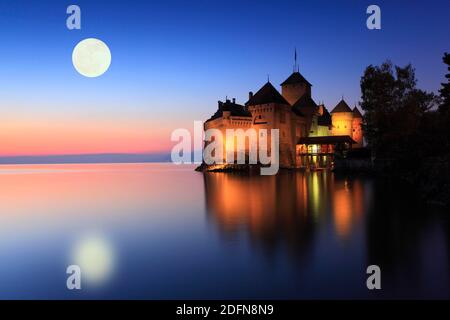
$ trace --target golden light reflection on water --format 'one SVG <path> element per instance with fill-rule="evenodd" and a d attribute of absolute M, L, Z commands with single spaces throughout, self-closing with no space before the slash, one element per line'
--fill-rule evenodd
<path fill-rule="evenodd" d="M 320 198 L 320 192 L 318 178 L 318 174 L 314 172 L 313 172 L 311 176 L 311 181 L 310 186 L 312 190 L 311 191 L 312 200 L 313 210 L 314 213 L 317 214 L 319 210 Z"/>
<path fill-rule="evenodd" d="M 316 229 L 327 224 L 332 224 L 337 238 L 344 239 L 351 234 L 353 226 L 359 222 L 363 211 L 364 203 L 364 193 L 360 180 L 350 184 L 347 180 L 336 179 L 332 172 L 325 172 L 308 173 L 296 172 L 282 173 L 277 176 L 244 176 L 236 174 L 214 173 L 204 175 L 206 200 L 209 212 L 216 221 L 218 226 L 226 232 L 236 232 L 244 228 L 255 236 L 267 237 L 276 234 L 291 239 L 308 237 Z"/>
<path fill-rule="evenodd" d="M 333 209 L 335 228 L 339 237 L 346 238 L 350 234 L 352 226 L 359 221 L 363 210 L 363 195 L 361 183 L 360 181 L 355 181 L 350 189 L 348 180 L 345 180 L 343 184 L 334 191 L 333 196 Z"/>
<path fill-rule="evenodd" d="M 89 284 L 102 284 L 100 292 L 110 285 L 124 289 L 118 293 L 114 290 L 107 293 L 107 298 L 128 297 L 136 292 L 138 297 L 159 297 L 161 291 L 168 292 L 169 297 L 185 283 L 185 274 L 193 275 L 196 284 L 212 292 L 217 292 L 217 283 L 230 287 L 239 296 L 248 282 L 258 283 L 263 276 L 267 285 L 265 293 L 268 298 L 280 290 L 287 290 L 289 297 L 297 298 L 296 284 L 311 279 L 311 286 L 305 286 L 305 297 L 310 298 L 312 288 L 323 297 L 342 297 L 326 290 L 330 277 L 342 279 L 342 290 L 359 290 L 360 282 L 355 286 L 347 271 L 371 264 L 383 264 L 385 277 L 396 275 L 398 270 L 411 270 L 404 288 L 408 292 L 410 279 L 425 279 L 433 274 L 432 283 L 448 283 L 447 243 L 448 233 L 442 229 L 441 219 L 435 220 L 413 202 L 408 191 L 400 198 L 399 189 L 376 184 L 372 179 L 341 177 L 327 171 L 309 173 L 280 171 L 278 176 L 254 176 L 226 173 L 201 173 L 193 171 L 194 166 L 174 166 L 170 164 L 103 164 L 87 165 L 0 166 L 0 256 L 4 262 L 0 274 L 4 297 L 26 298 L 23 293 L 31 292 L 33 297 L 48 298 L 49 284 L 63 291 L 55 294 L 56 298 L 66 296 L 66 288 L 61 278 L 69 264 L 80 264 Z M 33 286 L 26 290 L 18 286 L 29 275 Z M 238 273 L 245 274 L 246 281 L 229 282 Z M 210 270 L 217 271 L 217 282 L 211 283 Z M 264 287 L 257 285 L 251 291 L 257 295 Z M 421 256 L 419 262 L 416 248 L 421 248 Z M 411 269 L 412 265 L 418 266 L 424 270 Z"/>
<path fill-rule="evenodd" d="M 162 165 L 154 164 L 76 164 L 72 165 L 0 166 L 0 210 L 4 228 L 9 220 L 18 222 L 22 215 L 26 220 L 38 217 L 44 222 L 67 213 L 90 217 L 94 209 L 96 216 L 104 214 L 108 218 L 115 214 L 130 214 L 130 208 L 148 208 L 157 207 L 163 204 L 166 209 L 172 207 L 176 210 L 194 205 L 199 199 L 199 190 L 204 189 L 208 210 L 221 228 L 232 232 L 244 226 L 250 230 L 252 234 L 271 234 L 281 226 L 290 230 L 312 226 L 316 224 L 332 223 L 338 237 L 345 238 L 351 234 L 353 225 L 359 222 L 365 207 L 364 189 L 360 180 L 351 181 L 337 178 L 328 171 L 307 173 L 297 172 L 281 172 L 276 176 L 244 176 L 236 174 L 212 173 L 203 175 L 204 188 L 200 185 L 193 187 L 191 175 L 181 174 L 176 170 L 192 170 L 194 167 L 182 168 L 166 164 Z M 176 193 L 176 201 L 172 200 Z"/>

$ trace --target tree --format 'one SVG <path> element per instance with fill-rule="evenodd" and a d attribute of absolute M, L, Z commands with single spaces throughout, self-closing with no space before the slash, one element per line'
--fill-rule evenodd
<path fill-rule="evenodd" d="M 371 65 L 367 67 L 361 79 L 361 99 L 360 106 L 365 112 L 363 126 L 365 137 L 374 154 L 389 157 L 402 157 L 402 153 L 410 152 L 414 139 L 417 135 L 424 115 L 431 110 L 436 103 L 436 95 L 417 89 L 416 84 L 415 70 L 410 64 L 404 67 L 393 66 L 391 62 L 387 61 L 380 66 Z M 417 145 L 412 148 L 417 150 Z"/>
<path fill-rule="evenodd" d="M 440 93 L 440 103 L 439 107 L 440 121 L 440 132 L 444 137 L 444 143 L 443 148 L 447 154 L 448 158 L 450 151 L 450 53 L 445 53 L 442 60 L 447 66 L 447 70 L 448 72 L 445 76 L 447 80 L 447 83 L 441 83 L 442 87 L 439 91 Z"/>
<path fill-rule="evenodd" d="M 363 116 L 363 124 L 364 134 L 369 146 L 376 158 L 381 159 L 382 169 L 388 169 L 389 174 L 399 176 L 417 186 L 422 196 L 450 205 L 450 171 L 449 167 L 450 157 L 450 73 L 446 74 L 447 83 L 442 83 L 442 87 L 439 91 L 441 96 L 418 89 L 414 69 L 410 64 L 402 68 L 397 66 L 393 67 L 390 62 L 386 62 L 379 66 L 368 65 L 361 79 L 361 100 L 360 105 L 365 112 Z M 450 55 L 445 53 L 443 60 L 450 72 Z"/>
<path fill-rule="evenodd" d="M 392 111 L 393 105 L 392 107 L 394 93 L 393 90 L 395 81 L 392 70 L 392 64 L 388 61 L 379 66 L 375 66 L 371 65 L 367 67 L 361 80 L 361 88 L 362 100 L 360 104 L 361 108 L 365 111 L 363 127 L 364 133 L 369 146 L 373 149 L 377 149 L 380 142 L 380 133 L 385 131 L 386 127 L 389 126 L 387 122 L 388 118 L 387 115 Z"/>
<path fill-rule="evenodd" d="M 439 111 L 442 113 L 448 114 L 450 110 L 450 54 L 449 53 L 445 53 L 442 60 L 447 65 L 447 69 L 449 72 L 445 76 L 447 80 L 447 83 L 441 83 L 442 87 L 439 91 L 440 93 L 441 99 L 441 103 L 439 107 Z"/>

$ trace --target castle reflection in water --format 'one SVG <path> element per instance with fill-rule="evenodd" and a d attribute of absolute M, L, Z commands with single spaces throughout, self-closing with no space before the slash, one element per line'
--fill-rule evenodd
<path fill-rule="evenodd" d="M 361 219 L 365 208 L 369 207 L 370 197 L 371 192 L 367 192 L 368 185 L 363 186 L 363 181 L 359 180 L 337 179 L 331 172 L 321 171 L 308 174 L 299 173 L 283 172 L 276 176 L 244 176 L 240 174 L 214 173 L 208 173 L 204 175 L 206 199 L 208 209 L 225 233 L 233 233 L 244 227 L 254 236 L 267 240 L 276 239 L 280 236 L 293 239 L 300 238 L 307 238 L 316 225 L 331 222 L 337 237 L 344 240 L 349 235 L 354 227 L 361 223 Z"/>
<path fill-rule="evenodd" d="M 65 272 L 68 264 L 74 264 L 80 248 L 100 248 L 99 254 L 114 262 L 101 288 L 91 291 L 88 283 L 77 297 L 115 299 L 121 298 L 158 299 L 213 299 L 416 298 L 450 298 L 450 231 L 448 213 L 422 204 L 412 191 L 391 181 L 383 181 L 370 177 L 339 176 L 329 171 L 302 172 L 282 169 L 276 176 L 249 175 L 234 173 L 202 173 L 194 171 L 194 166 L 177 166 L 170 164 L 76 164 L 64 165 L 3 166 L 0 171 L 0 242 L 3 246 L 0 257 L 5 263 L 0 266 L 1 298 L 73 298 L 73 292 L 66 289 Z M 368 291 L 366 285 L 366 267 L 372 264 L 380 265 L 382 272 L 382 290 L 376 293 Z"/>
<path fill-rule="evenodd" d="M 293 268 L 318 282 L 330 273 L 342 278 L 362 296 L 366 296 L 365 279 L 367 265 L 378 264 L 383 272 L 383 297 L 409 296 L 413 297 L 448 296 L 448 283 L 450 276 L 447 269 L 450 264 L 450 242 L 448 221 L 442 221 L 440 212 L 422 203 L 404 186 L 370 178 L 341 177 L 329 171 L 305 172 L 282 171 L 276 176 L 252 176 L 233 173 L 204 173 L 205 194 L 208 220 L 224 238 L 236 242 L 248 239 L 253 250 L 261 251 L 272 261 L 281 255 L 287 254 L 297 267 Z M 431 256 L 440 261 L 434 264 Z M 422 281 L 431 278 L 431 282 Z"/>

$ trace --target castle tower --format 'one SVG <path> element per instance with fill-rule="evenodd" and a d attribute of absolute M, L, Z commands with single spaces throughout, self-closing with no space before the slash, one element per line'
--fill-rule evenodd
<path fill-rule="evenodd" d="M 258 145 L 258 148 L 267 148 L 271 153 L 271 129 L 279 129 L 279 159 L 281 167 L 291 167 L 295 166 L 295 148 L 296 144 L 295 137 L 295 130 L 292 129 L 293 117 L 289 103 L 285 99 L 273 86 L 269 81 L 264 86 L 253 95 L 249 95 L 249 100 L 246 104 L 247 109 L 251 114 L 253 118 L 252 128 L 257 130 L 262 129 L 266 129 L 268 135 L 267 146 L 262 145 Z"/>
<path fill-rule="evenodd" d="M 332 136 L 341 136 L 346 135 L 352 137 L 353 135 L 353 112 L 346 102 L 342 99 L 331 112 L 332 124 Z"/>
<path fill-rule="evenodd" d="M 357 142 L 353 147 L 358 148 L 364 147 L 363 146 L 363 138 L 362 123 L 363 119 L 362 115 L 357 107 L 355 106 L 353 110 L 352 135 L 352 139 Z"/>
<path fill-rule="evenodd" d="M 297 71 L 295 71 L 281 84 L 282 92 L 282 96 L 292 105 L 296 103 L 302 96 L 306 95 L 310 97 L 311 95 L 311 89 L 312 85 Z"/>

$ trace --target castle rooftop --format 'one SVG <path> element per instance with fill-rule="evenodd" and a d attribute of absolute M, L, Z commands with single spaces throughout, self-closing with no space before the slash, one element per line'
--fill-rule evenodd
<path fill-rule="evenodd" d="M 311 116 L 318 112 L 318 106 L 314 101 L 309 95 L 303 95 L 292 107 L 293 112 L 297 114 L 301 114 L 305 116 Z"/>
<path fill-rule="evenodd" d="M 284 104 L 289 105 L 289 104 L 285 99 L 270 82 L 268 82 L 252 96 L 250 98 L 246 104 L 248 106 L 258 105 L 265 104 L 273 103 Z"/>
<path fill-rule="evenodd" d="M 308 86 L 312 86 L 311 83 L 304 78 L 303 75 L 299 74 L 301 73 L 297 71 L 294 71 L 282 84 L 281 82 L 281 86 L 292 84 L 303 83 L 307 84 Z"/>
<path fill-rule="evenodd" d="M 342 113 L 347 112 L 351 113 L 353 112 L 352 110 L 344 100 L 343 98 L 335 107 L 331 112 L 332 113 Z"/>
<path fill-rule="evenodd" d="M 227 99 L 225 102 L 219 101 L 218 102 L 218 109 L 211 118 L 209 118 L 206 122 L 216 119 L 220 118 L 222 117 L 224 112 L 225 112 L 229 111 L 231 116 L 244 117 L 251 117 L 251 113 L 245 109 L 246 108 L 242 105 L 235 103 L 234 99 L 233 98 L 233 102 Z"/>
<path fill-rule="evenodd" d="M 353 110 L 353 114 L 354 118 L 362 118 L 362 115 L 358 108 L 355 106 Z"/>
<path fill-rule="evenodd" d="M 318 118 L 318 125 L 323 126 L 330 126 L 332 125 L 332 121 L 330 113 L 328 111 L 324 105 L 323 108 L 323 113 Z"/>

